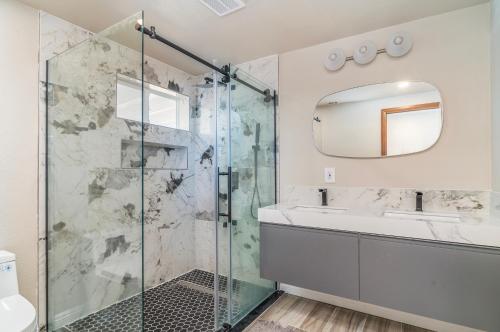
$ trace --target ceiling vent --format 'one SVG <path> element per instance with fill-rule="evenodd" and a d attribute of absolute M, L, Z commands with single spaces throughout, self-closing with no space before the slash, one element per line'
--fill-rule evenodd
<path fill-rule="evenodd" d="M 242 0 L 200 0 L 203 4 L 220 16 L 224 16 L 229 14 L 242 8 L 246 6 Z"/>

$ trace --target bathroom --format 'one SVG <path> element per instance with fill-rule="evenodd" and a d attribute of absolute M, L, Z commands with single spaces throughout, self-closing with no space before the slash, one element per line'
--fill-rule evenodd
<path fill-rule="evenodd" d="M 250 331 L 500 331 L 500 108 L 500 0 L 464 0 L 300 1 L 296 0 L 144 1 L 111 1 L 0 0 L 1 108 L 6 119 L 1 126 L 3 157 L 0 164 L 0 331 Z"/>

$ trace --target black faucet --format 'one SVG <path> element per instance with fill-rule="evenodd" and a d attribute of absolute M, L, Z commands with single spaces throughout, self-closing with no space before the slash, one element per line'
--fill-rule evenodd
<path fill-rule="evenodd" d="M 423 206 L 422 202 L 423 194 L 422 192 L 416 192 L 416 211 L 419 212 L 423 212 Z"/>
<path fill-rule="evenodd" d="M 325 206 L 329 205 L 328 204 L 327 199 L 327 189 L 325 188 L 321 188 L 320 190 L 319 188 L 319 192 L 321 193 L 322 200 L 322 204 L 320 205 Z"/>

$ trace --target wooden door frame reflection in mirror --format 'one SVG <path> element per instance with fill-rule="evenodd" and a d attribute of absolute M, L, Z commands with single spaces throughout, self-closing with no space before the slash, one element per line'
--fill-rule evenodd
<path fill-rule="evenodd" d="M 381 109 L 381 156 L 387 156 L 387 118 L 388 114 L 393 114 L 398 113 L 418 111 L 436 109 L 440 109 L 440 102 L 431 102 L 433 103 L 428 103 L 392 108 Z"/>

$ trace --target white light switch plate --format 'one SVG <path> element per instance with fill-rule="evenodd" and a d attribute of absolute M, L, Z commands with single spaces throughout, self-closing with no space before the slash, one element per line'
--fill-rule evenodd
<path fill-rule="evenodd" d="M 325 183 L 335 183 L 335 168 L 325 168 L 324 171 L 324 179 Z"/>

